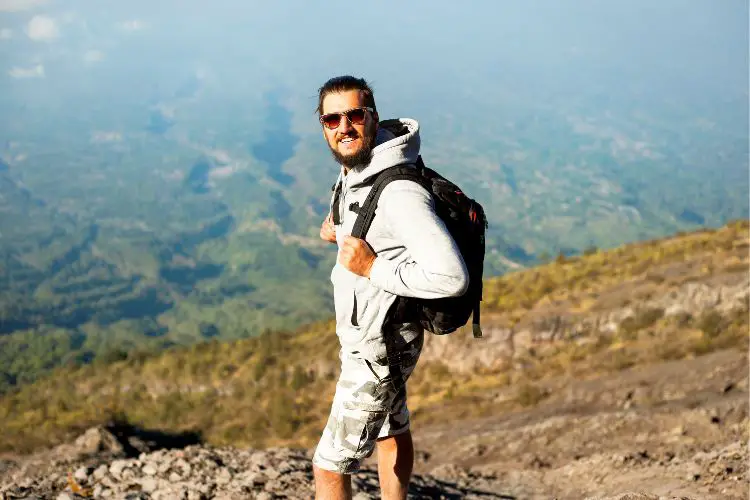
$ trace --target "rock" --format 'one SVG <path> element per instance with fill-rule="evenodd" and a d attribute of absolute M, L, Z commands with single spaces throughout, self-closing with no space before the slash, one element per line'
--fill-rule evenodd
<path fill-rule="evenodd" d="M 150 493 L 154 491 L 158 488 L 158 481 L 154 478 L 149 477 L 139 480 L 143 491 Z"/>
<path fill-rule="evenodd" d="M 674 303 L 665 308 L 664 315 L 668 317 L 670 316 L 674 316 L 688 313 L 683 304 L 678 302 L 679 303 Z"/>
<path fill-rule="evenodd" d="M 697 481 L 701 478 L 702 472 L 701 467 L 697 464 L 694 463 L 688 466 L 688 470 L 686 474 L 686 480 L 691 481 Z"/>
<path fill-rule="evenodd" d="M 281 462 L 280 462 L 276 468 L 276 469 L 280 474 L 284 474 L 292 470 L 293 468 L 288 461 L 283 461 Z"/>
<path fill-rule="evenodd" d="M 95 454 L 101 452 L 109 452 L 117 454 L 124 454 L 124 448 L 117 438 L 111 433 L 102 427 L 94 427 L 87 430 L 84 434 L 77 438 L 73 444 L 76 450 L 80 454 Z"/>
<path fill-rule="evenodd" d="M 116 478 L 120 478 L 124 470 L 126 470 L 129 465 L 128 461 L 124 459 L 120 459 L 112 462 L 109 468 L 109 471 L 112 476 Z"/>
<path fill-rule="evenodd" d="M 109 470 L 109 468 L 105 465 L 101 465 L 95 469 L 93 473 L 93 475 L 94 479 L 98 481 L 102 479 L 108 474 Z"/>
<path fill-rule="evenodd" d="M 79 467 L 75 472 L 73 476 L 73 477 L 79 481 L 87 481 L 90 471 L 91 470 L 87 467 Z"/>
<path fill-rule="evenodd" d="M 604 497 L 587 497 L 586 500 L 664 500 L 663 497 L 661 499 L 659 496 L 640 493 L 627 493 L 619 495 Z"/>
<path fill-rule="evenodd" d="M 224 468 L 222 468 L 219 473 L 216 477 L 216 483 L 219 485 L 224 485 L 229 483 L 232 479 L 232 475 L 228 469 Z"/>
<path fill-rule="evenodd" d="M 179 499 L 186 498 L 186 492 L 171 490 L 173 489 L 161 489 L 154 491 L 151 495 L 151 500 L 175 500 Z"/>
<path fill-rule="evenodd" d="M 151 449 L 152 443 L 149 443 L 140 438 L 136 436 L 130 436 L 127 440 L 128 444 L 134 449 L 139 452 L 147 452 Z"/>
<path fill-rule="evenodd" d="M 541 433 L 544 428 L 534 422 L 534 438 L 515 429 L 518 453 L 501 468 L 489 469 L 446 460 L 446 456 L 433 450 L 430 460 L 432 474 L 414 474 L 410 485 L 409 498 L 464 498 L 468 500 L 491 500 L 505 498 L 584 498 L 586 492 L 601 491 L 613 492 L 601 479 L 614 474 L 633 478 L 633 485 L 642 472 L 680 482 L 682 488 L 693 488 L 683 496 L 691 499 L 699 488 L 716 487 L 716 491 L 738 484 L 748 476 L 747 451 L 742 441 L 725 442 L 713 447 L 680 442 L 671 447 L 661 447 L 647 440 L 647 429 L 637 427 L 644 437 L 604 455 L 588 449 L 588 440 L 576 443 L 567 460 L 554 450 L 557 443 Z M 244 498 L 267 498 L 309 499 L 315 495 L 309 451 L 280 448 L 249 450 L 195 444 L 182 450 L 165 449 L 140 455 L 138 459 L 115 459 L 108 463 L 94 462 L 89 456 L 85 461 L 56 463 L 55 468 L 66 472 L 59 479 L 66 479 L 68 470 L 74 471 L 75 479 L 82 486 L 92 485 L 93 498 L 168 500 L 198 500 Z M 0 499 L 19 498 L 66 498 L 70 500 L 81 498 L 69 490 L 61 491 L 65 484 L 55 484 L 54 473 L 41 473 L 30 467 L 8 480 L 0 476 Z M 358 500 L 380 498 L 377 470 L 374 464 L 364 466 L 353 478 L 353 493 Z M 511 445 L 482 444 L 481 449 L 470 444 L 463 446 L 474 461 L 479 455 L 490 460 L 515 454 Z M 695 412 L 694 420 L 673 420 L 662 428 L 662 436 L 681 433 L 687 425 L 696 436 L 706 422 L 707 413 Z M 610 421 L 577 417 L 575 426 L 594 433 L 600 428 L 610 428 Z M 643 493 L 622 493 L 605 497 L 587 497 L 599 500 L 652 500 L 648 490 Z M 636 420 L 636 414 L 622 412 L 619 418 Z M 558 485 L 566 482 L 575 489 L 561 490 Z M 557 428 L 553 426 L 548 429 L 557 436 Z"/>
<path fill-rule="evenodd" d="M 106 489 L 105 487 L 100 484 L 96 484 L 94 487 L 93 492 L 93 496 L 96 498 L 102 497 L 103 493 Z"/>
<path fill-rule="evenodd" d="M 141 469 L 143 473 L 147 475 L 152 476 L 157 474 L 157 469 L 152 464 L 148 463 L 149 464 L 144 465 L 142 469 Z"/>
<path fill-rule="evenodd" d="M 174 467 L 176 467 L 182 470 L 182 475 L 186 477 L 190 476 L 192 469 L 190 465 L 187 461 L 182 458 L 181 458 L 174 462 Z"/>
<path fill-rule="evenodd" d="M 687 432 L 684 426 L 680 425 L 678 426 L 673 428 L 671 432 L 673 435 L 678 436 L 683 436 L 687 434 Z"/>
<path fill-rule="evenodd" d="M 169 471 L 172 466 L 174 462 L 170 457 L 165 457 L 165 459 L 158 463 L 156 466 L 157 472 L 163 475 L 168 471 Z"/>

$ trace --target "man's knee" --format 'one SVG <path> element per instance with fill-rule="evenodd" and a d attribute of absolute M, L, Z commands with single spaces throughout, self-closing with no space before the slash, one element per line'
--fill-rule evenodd
<path fill-rule="evenodd" d="M 321 468 L 313 463 L 313 469 L 315 484 L 315 498 L 318 500 L 340 500 L 352 498 L 351 477 L 349 474 L 342 474 Z"/>
<path fill-rule="evenodd" d="M 345 481 L 351 474 L 346 474 L 322 468 L 313 462 L 313 472 L 317 482 L 318 481 L 325 483 Z"/>

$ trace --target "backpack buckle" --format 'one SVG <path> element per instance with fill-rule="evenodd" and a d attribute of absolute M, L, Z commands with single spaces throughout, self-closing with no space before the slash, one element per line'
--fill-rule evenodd
<path fill-rule="evenodd" d="M 483 333 L 480 325 L 476 323 L 475 322 L 472 326 L 473 336 L 475 338 L 481 338 L 483 337 Z"/>

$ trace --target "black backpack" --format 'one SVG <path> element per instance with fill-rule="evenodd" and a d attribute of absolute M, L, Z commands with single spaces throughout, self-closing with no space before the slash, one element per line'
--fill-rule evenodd
<path fill-rule="evenodd" d="M 374 177 L 371 190 L 359 210 L 351 235 L 364 240 L 376 213 L 377 203 L 382 191 L 388 183 L 397 180 L 411 180 L 420 184 L 433 195 L 437 215 L 442 219 L 461 252 L 469 274 L 469 285 L 467 291 L 461 296 L 437 299 L 420 299 L 399 297 L 392 310 L 405 314 L 405 310 L 418 315 L 419 321 L 426 330 L 439 335 L 448 334 L 465 325 L 473 312 L 473 337 L 482 337 L 480 323 L 480 303 L 482 299 L 483 269 L 485 250 L 485 232 L 488 224 L 483 208 L 479 203 L 465 195 L 460 188 L 433 170 L 426 167 L 419 155 L 415 167 L 403 165 L 387 168 Z"/>

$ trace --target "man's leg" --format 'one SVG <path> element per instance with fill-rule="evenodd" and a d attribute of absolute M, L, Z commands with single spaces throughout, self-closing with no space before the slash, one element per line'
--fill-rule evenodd
<path fill-rule="evenodd" d="M 377 440 L 378 469 L 382 500 L 406 500 L 408 487 L 413 467 L 414 457 L 414 451 L 410 430 L 397 435 Z"/>
<path fill-rule="evenodd" d="M 351 474 L 358 470 L 362 461 L 374 451 L 378 434 L 388 414 L 388 399 L 390 395 L 377 376 L 365 361 L 342 353 L 342 366 L 329 418 L 313 457 L 313 468 L 317 500 L 352 499 Z"/>
<path fill-rule="evenodd" d="M 414 451 L 410 427 L 410 416 L 407 404 L 406 383 L 416 366 L 424 343 L 424 335 L 421 331 L 416 338 L 404 346 L 395 349 L 400 355 L 400 363 L 388 367 L 390 376 L 396 383 L 394 388 L 396 392 L 391 400 L 390 411 L 389 415 L 381 429 L 376 443 L 378 454 L 378 468 L 382 498 L 387 499 L 406 499 L 414 461 Z M 393 348 L 389 346 L 389 351 L 393 352 Z"/>
<path fill-rule="evenodd" d="M 341 474 L 326 470 L 313 465 L 314 476 L 315 480 L 315 500 L 352 500 L 351 475 L 347 474 Z"/>

